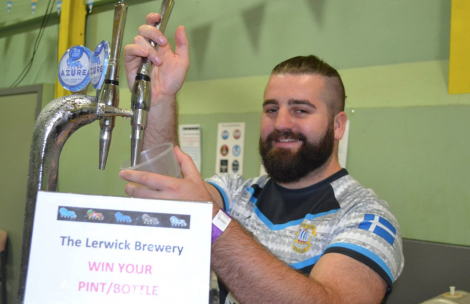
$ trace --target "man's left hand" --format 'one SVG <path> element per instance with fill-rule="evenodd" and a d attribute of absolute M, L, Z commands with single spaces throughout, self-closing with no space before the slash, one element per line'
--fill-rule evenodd
<path fill-rule="evenodd" d="M 197 168 L 190 156 L 182 152 L 177 145 L 174 150 L 177 159 L 180 164 L 184 178 L 182 179 L 147 172 L 131 170 L 124 170 L 120 172 L 120 177 L 129 182 L 125 188 L 125 192 L 132 197 L 144 198 L 165 199 L 190 200 L 207 201 L 213 201 Z"/>

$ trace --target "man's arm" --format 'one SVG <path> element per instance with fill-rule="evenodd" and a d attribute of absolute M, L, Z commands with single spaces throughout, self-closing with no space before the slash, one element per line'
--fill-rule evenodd
<path fill-rule="evenodd" d="M 165 36 L 153 25 L 160 20 L 160 15 L 152 13 L 146 16 L 146 24 L 139 28 L 139 35 L 134 38 L 134 43 L 124 47 L 124 60 L 128 84 L 131 91 L 135 78 L 136 72 L 143 57 L 147 57 L 154 65 L 151 75 L 151 101 L 149 113 L 148 124 L 145 134 L 144 143 L 144 149 L 148 148 L 160 143 L 171 142 L 175 145 L 178 145 L 177 130 L 177 107 L 176 94 L 182 87 L 189 65 L 189 46 L 184 27 L 180 26 L 176 31 L 175 36 L 175 52 L 173 52 Z M 160 45 L 156 51 L 147 40 L 151 40 Z"/>
<path fill-rule="evenodd" d="M 374 271 L 367 266 L 345 255 L 333 253 L 327 254 L 319 259 L 309 276 L 307 277 L 285 265 L 265 250 L 246 232 L 233 220 L 226 230 L 212 246 L 212 266 L 219 278 L 223 281 L 234 296 L 242 303 L 357 303 L 364 304 L 380 303 L 385 294 L 387 286 L 384 280 Z"/>

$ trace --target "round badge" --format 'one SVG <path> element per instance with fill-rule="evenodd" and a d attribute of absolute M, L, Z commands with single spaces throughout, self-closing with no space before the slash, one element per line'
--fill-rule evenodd
<path fill-rule="evenodd" d="M 239 156 L 241 152 L 241 147 L 239 145 L 235 145 L 232 150 L 233 155 L 235 156 Z"/>
<path fill-rule="evenodd" d="M 98 90 L 102 87 L 104 80 L 109 60 L 109 43 L 106 41 L 101 41 L 97 46 L 94 51 L 89 64 L 90 66 L 89 72 L 90 76 L 90 81 L 94 88 Z"/>
<path fill-rule="evenodd" d="M 234 160 L 232 164 L 232 171 L 235 173 L 237 173 L 239 169 L 239 162 L 236 160 Z"/>
<path fill-rule="evenodd" d="M 239 129 L 236 129 L 233 133 L 233 135 L 235 139 L 239 139 L 241 135 L 241 133 Z"/>
<path fill-rule="evenodd" d="M 220 150 L 220 153 L 224 156 L 226 156 L 228 154 L 229 150 L 228 146 L 227 145 L 223 145 Z"/>
<path fill-rule="evenodd" d="M 229 134 L 227 130 L 224 130 L 222 133 L 222 138 L 225 140 L 228 138 Z"/>
<path fill-rule="evenodd" d="M 66 89 L 72 92 L 76 92 L 80 91 L 85 88 L 90 83 L 89 69 L 90 59 L 92 55 L 91 51 L 87 48 L 82 46 L 74 46 L 66 51 L 62 57 L 59 63 L 58 68 L 58 78 L 61 85 Z"/>

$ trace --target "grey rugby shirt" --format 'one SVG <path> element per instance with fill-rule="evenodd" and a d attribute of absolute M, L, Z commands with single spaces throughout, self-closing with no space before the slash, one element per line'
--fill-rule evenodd
<path fill-rule="evenodd" d="M 343 169 L 320 182 L 307 188 L 291 190 L 280 186 L 266 176 L 245 180 L 242 176 L 218 175 L 205 180 L 217 188 L 223 198 L 225 210 L 247 230 L 251 232 L 255 240 L 271 251 L 279 260 L 304 273 L 309 274 L 315 264 L 323 254 L 333 252 L 347 255 L 367 265 L 374 270 L 386 281 L 390 288 L 401 273 L 404 265 L 401 236 L 398 224 L 385 201 L 379 199 L 373 191 L 364 187 L 351 177 L 346 170 Z"/>

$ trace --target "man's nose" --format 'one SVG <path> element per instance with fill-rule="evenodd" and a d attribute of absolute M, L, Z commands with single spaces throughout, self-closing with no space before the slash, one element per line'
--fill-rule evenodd
<path fill-rule="evenodd" d="M 278 130 L 289 130 L 293 128 L 293 118 L 290 114 L 289 110 L 284 108 L 280 108 L 276 117 L 275 124 L 275 128 Z"/>

